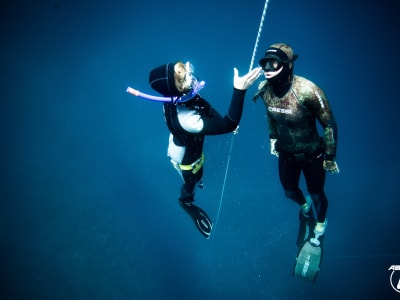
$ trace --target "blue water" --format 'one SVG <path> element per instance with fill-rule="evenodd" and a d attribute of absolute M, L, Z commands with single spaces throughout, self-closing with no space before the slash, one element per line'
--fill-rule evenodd
<path fill-rule="evenodd" d="M 256 63 L 271 43 L 284 41 L 291 44 L 300 57 L 296 62 L 295 73 L 307 77 L 323 88 L 330 101 L 339 126 L 338 163 L 342 173 L 327 176 L 326 192 L 330 202 L 323 263 L 315 284 L 292 277 L 292 271 L 297 251 L 295 243 L 298 229 L 298 207 L 284 197 L 277 173 L 277 160 L 269 154 L 264 104 L 250 101 L 255 85 L 248 92 L 239 134 L 235 138 L 219 216 L 216 221 L 232 135 L 207 137 L 205 148 L 205 190 L 197 192 L 196 201 L 217 224 L 210 240 L 204 239 L 177 203 L 181 181 L 166 157 L 168 135 L 160 104 L 140 99 L 124 93 L 128 85 L 154 95 L 148 84 L 148 72 L 158 65 L 179 60 L 193 62 L 199 77 L 208 83 L 201 93 L 224 115 L 231 97 L 234 66 L 244 75 L 248 70 L 264 3 L 260 1 L 235 2 L 226 0 L 182 1 L 105 1 L 13 1 L 1 5 L 0 90 L 0 251 L 1 299 L 285 299 L 366 299 L 400 299 L 390 285 L 390 265 L 400 265 L 399 212 L 398 95 L 397 73 L 399 68 L 395 10 L 384 0 L 377 3 L 361 1 L 270 0 L 256 59 Z"/>

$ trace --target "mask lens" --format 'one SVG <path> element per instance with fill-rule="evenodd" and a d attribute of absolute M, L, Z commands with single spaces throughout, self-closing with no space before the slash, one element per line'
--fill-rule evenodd
<path fill-rule="evenodd" d="M 266 60 L 264 67 L 263 66 L 263 71 L 266 72 L 277 71 L 282 65 L 282 61 L 279 59 L 273 58 L 269 58 L 271 59 Z"/>
<path fill-rule="evenodd" d="M 193 90 L 194 86 L 195 88 L 198 83 L 198 79 L 194 76 L 194 67 L 190 62 L 186 62 L 185 65 L 186 72 L 185 77 L 185 89 L 189 91 Z"/>
<path fill-rule="evenodd" d="M 192 65 L 189 61 L 185 63 L 185 68 L 187 73 L 192 73 L 193 75 L 194 71 L 194 68 L 193 63 Z"/>

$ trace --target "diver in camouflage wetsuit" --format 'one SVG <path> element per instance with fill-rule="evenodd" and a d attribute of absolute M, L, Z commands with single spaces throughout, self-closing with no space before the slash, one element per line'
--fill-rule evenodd
<path fill-rule="evenodd" d="M 340 173 L 335 159 L 337 142 L 337 126 L 327 99 L 321 89 L 312 82 L 305 78 L 293 74 L 293 63 L 298 56 L 293 54 L 293 50 L 289 45 L 282 43 L 277 43 L 270 46 L 259 63 L 263 69 L 266 79 L 259 84 L 258 91 L 254 96 L 254 101 L 260 96 L 266 105 L 271 149 L 271 154 L 279 156 L 279 176 L 286 196 L 301 205 L 304 216 L 309 214 L 311 206 L 307 201 L 299 187 L 301 171 L 305 178 L 308 192 L 316 209 L 317 215 L 317 222 L 314 230 L 316 238 L 324 234 L 327 224 L 326 217 L 328 202 L 324 191 L 325 177 L 326 170 L 334 174 Z M 316 120 L 323 127 L 323 138 L 318 133 Z"/>

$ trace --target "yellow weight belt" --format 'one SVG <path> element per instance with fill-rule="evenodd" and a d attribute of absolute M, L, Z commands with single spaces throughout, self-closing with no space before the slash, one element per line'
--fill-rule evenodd
<path fill-rule="evenodd" d="M 201 157 L 194 162 L 192 164 L 188 165 L 179 164 L 179 168 L 182 170 L 187 170 L 185 171 L 192 170 L 192 173 L 195 174 L 200 170 L 204 163 L 204 159 L 205 159 L 204 153 L 202 153 Z"/>

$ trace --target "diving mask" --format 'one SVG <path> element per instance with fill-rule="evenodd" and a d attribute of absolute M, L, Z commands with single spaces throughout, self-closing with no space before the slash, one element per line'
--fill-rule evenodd
<path fill-rule="evenodd" d="M 266 72 L 274 72 L 278 70 L 282 67 L 283 63 L 281 59 L 278 57 L 271 57 L 264 60 L 264 64 L 262 67 L 263 71 Z"/>
<path fill-rule="evenodd" d="M 185 65 L 186 72 L 185 74 L 183 87 L 186 92 L 180 97 L 178 97 L 175 101 L 174 99 L 174 103 L 181 102 L 185 102 L 190 100 L 199 93 L 200 90 L 205 86 L 205 82 L 203 81 L 199 81 L 194 75 L 194 67 L 190 62 L 186 62 Z"/>

